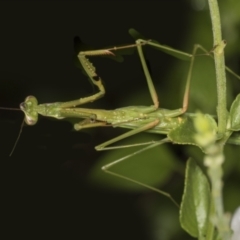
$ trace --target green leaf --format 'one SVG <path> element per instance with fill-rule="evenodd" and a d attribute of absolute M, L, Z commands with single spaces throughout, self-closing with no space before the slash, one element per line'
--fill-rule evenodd
<path fill-rule="evenodd" d="M 203 151 L 204 151 L 203 147 L 199 142 L 196 137 L 199 134 L 197 130 L 196 129 L 195 122 L 197 119 L 195 115 L 194 116 L 190 116 L 190 115 L 186 117 L 180 125 L 171 131 L 169 132 L 168 136 L 172 142 L 179 144 L 195 145 L 199 147 Z M 211 116 L 207 114 L 203 114 L 204 118 L 208 125 L 212 127 L 213 131 L 214 130 L 218 129 L 215 121 L 212 116 Z"/>
<path fill-rule="evenodd" d="M 227 141 L 228 144 L 240 145 L 240 134 L 238 133 L 233 133 L 233 135 L 231 135 L 229 139 Z"/>
<path fill-rule="evenodd" d="M 229 128 L 233 131 L 239 131 L 240 129 L 240 94 L 238 94 L 236 98 L 233 102 L 230 109 L 231 128 Z"/>
<path fill-rule="evenodd" d="M 194 121 L 192 117 L 188 117 L 184 119 L 184 120 L 180 125 L 171 131 L 170 132 L 168 135 L 168 136 L 172 142 L 179 144 L 184 144 L 195 145 L 199 147 L 200 147 L 195 140 L 194 135 L 197 133 L 194 125 Z"/>
<path fill-rule="evenodd" d="M 201 170 L 196 164 L 193 160 L 189 159 L 187 163 L 185 182 L 184 192 L 183 197 L 180 208 L 180 222 L 183 229 L 188 232 L 191 236 L 196 237 L 199 239 L 205 239 L 210 222 L 209 219 L 210 204 L 211 200 L 210 189 L 208 181 L 206 177 Z"/>

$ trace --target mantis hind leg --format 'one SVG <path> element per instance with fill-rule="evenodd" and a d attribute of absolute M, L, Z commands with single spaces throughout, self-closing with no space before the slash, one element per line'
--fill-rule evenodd
<path fill-rule="evenodd" d="M 170 194 L 161 190 L 146 184 L 139 181 L 123 175 L 117 173 L 110 170 L 113 166 L 118 164 L 124 161 L 145 151 L 153 148 L 165 143 L 169 142 L 171 141 L 167 138 L 161 140 L 151 144 L 139 150 L 121 158 L 114 161 L 108 164 L 103 166 L 102 169 L 104 172 L 114 176 L 139 185 L 156 192 L 161 194 L 165 196 L 171 200 L 177 207 L 179 207 L 178 203 L 174 200 Z"/>
<path fill-rule="evenodd" d="M 134 144 L 126 146 L 120 146 L 106 147 L 111 144 L 138 133 L 152 128 L 158 124 L 160 120 L 156 118 L 156 120 L 150 122 L 141 127 L 132 130 L 123 134 L 104 143 L 97 146 L 96 145 L 96 150 L 100 151 L 103 150 L 107 150 L 119 148 L 130 147 L 145 145 L 149 145 L 141 149 L 126 156 L 116 160 L 108 164 L 103 166 L 102 169 L 104 172 L 119 178 L 121 178 L 139 185 L 161 194 L 169 198 L 175 205 L 179 207 L 178 203 L 175 201 L 169 193 L 162 191 L 156 188 L 136 180 L 120 174 L 114 172 L 110 170 L 110 168 L 126 160 L 147 150 L 158 146 L 167 142 L 170 142 L 170 139 L 168 138 L 163 139 L 159 141 L 153 141 L 151 142 Z"/>
<path fill-rule="evenodd" d="M 106 147 L 108 146 L 123 139 L 134 135 L 138 133 L 143 132 L 150 129 L 155 127 L 159 122 L 160 121 L 159 119 L 155 119 L 155 120 L 148 123 L 138 128 L 134 129 L 131 130 L 121 135 L 114 138 L 99 145 L 94 148 L 98 151 L 114 149 L 123 147 L 124 146 L 120 146 Z"/>

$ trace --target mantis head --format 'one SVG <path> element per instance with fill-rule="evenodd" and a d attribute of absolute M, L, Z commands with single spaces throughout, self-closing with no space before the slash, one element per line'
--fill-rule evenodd
<path fill-rule="evenodd" d="M 20 104 L 20 109 L 24 112 L 25 116 L 25 123 L 29 125 L 35 125 L 38 120 L 38 115 L 37 108 L 38 104 L 37 99 L 33 96 L 28 96 L 25 100 L 25 101 Z"/>

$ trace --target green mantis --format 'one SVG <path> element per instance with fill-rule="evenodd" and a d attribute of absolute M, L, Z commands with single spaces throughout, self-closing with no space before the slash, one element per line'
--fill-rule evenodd
<path fill-rule="evenodd" d="M 201 49 L 206 52 L 201 46 L 195 45 L 192 54 L 185 53 L 162 45 L 154 41 L 141 39 L 137 39 L 135 44 L 105 49 L 81 52 L 77 55 L 82 66 L 93 84 L 98 88 L 98 92 L 90 96 L 67 102 L 60 102 L 43 104 L 39 104 L 36 98 L 32 96 L 27 97 L 24 102 L 20 104 L 20 109 L 25 113 L 25 121 L 27 125 L 33 125 L 37 123 L 38 119 L 38 114 L 48 117 L 52 117 L 57 119 L 70 118 L 82 119 L 74 125 L 74 129 L 78 131 L 88 128 L 101 127 L 117 127 L 130 129 L 129 131 L 121 135 L 103 143 L 95 147 L 97 151 L 107 150 L 127 147 L 144 146 L 139 150 L 122 158 L 116 160 L 102 167 L 102 170 L 107 173 L 127 180 L 136 183 L 165 195 L 171 199 L 170 195 L 160 190 L 111 171 L 111 167 L 133 156 L 165 143 L 188 144 L 196 145 L 201 147 L 194 138 L 195 129 L 194 128 L 194 120 L 197 114 L 184 113 L 187 111 L 191 77 L 193 65 L 197 49 Z M 113 110 L 108 110 L 81 108 L 79 106 L 96 100 L 104 96 L 105 90 L 101 79 L 96 72 L 96 69 L 87 57 L 102 55 L 114 55 L 114 51 L 124 48 L 136 48 L 137 48 L 140 59 L 146 79 L 153 105 L 149 106 L 132 106 L 124 107 Z M 159 103 L 157 94 L 143 54 L 143 45 L 148 45 L 161 50 L 185 60 L 190 60 L 190 64 L 185 89 L 182 106 L 174 110 L 159 108 Z M 147 132 L 167 135 L 163 140 L 146 142 L 124 146 L 110 146 L 121 140 L 145 131 Z M 212 124 L 213 130 L 217 137 L 217 127 L 214 119 L 211 115 L 206 115 L 208 121 Z"/>

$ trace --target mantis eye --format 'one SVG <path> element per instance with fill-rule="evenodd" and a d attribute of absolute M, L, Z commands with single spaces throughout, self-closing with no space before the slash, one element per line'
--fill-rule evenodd
<path fill-rule="evenodd" d="M 20 109 L 24 112 L 25 116 L 25 120 L 26 124 L 31 125 L 35 125 L 38 120 L 38 113 L 36 109 L 37 109 L 38 104 L 37 99 L 33 96 L 28 96 L 23 103 L 20 104 Z"/>

